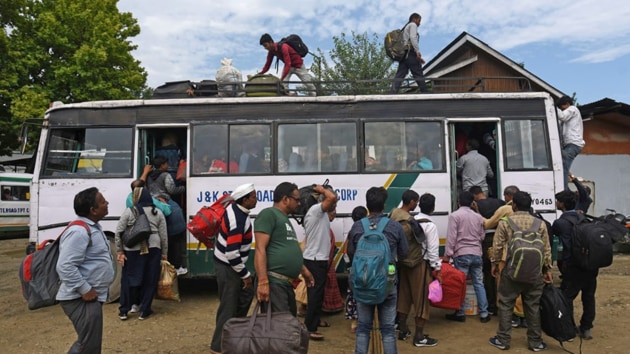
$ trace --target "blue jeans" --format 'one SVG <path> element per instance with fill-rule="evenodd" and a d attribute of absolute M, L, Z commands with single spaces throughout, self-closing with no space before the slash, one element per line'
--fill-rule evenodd
<path fill-rule="evenodd" d="M 455 268 L 463 272 L 467 275 L 470 272 L 477 299 L 480 317 L 484 318 L 488 316 L 488 303 L 483 282 L 483 262 L 481 256 L 471 255 L 464 255 L 453 258 L 453 263 Z M 456 314 L 461 316 L 465 315 L 464 310 L 464 302 Z"/>
<path fill-rule="evenodd" d="M 570 171 L 571 166 L 574 160 L 577 156 L 582 150 L 582 148 L 576 145 L 572 144 L 567 144 L 562 148 L 561 153 L 563 165 L 564 179 L 564 189 L 569 191 L 568 182 L 568 175 Z"/>
<path fill-rule="evenodd" d="M 382 304 L 374 305 L 368 305 L 357 302 L 358 325 L 356 335 L 355 354 L 367 354 L 370 340 L 370 332 L 373 327 L 375 308 L 378 308 L 379 323 L 382 336 L 383 346 L 385 354 L 397 354 L 395 330 L 395 325 L 397 298 L 397 291 L 395 286 Z"/>

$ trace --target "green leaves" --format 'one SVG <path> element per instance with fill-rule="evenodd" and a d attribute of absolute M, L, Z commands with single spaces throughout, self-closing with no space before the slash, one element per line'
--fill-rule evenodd
<path fill-rule="evenodd" d="M 366 33 L 360 34 L 352 33 L 352 38 L 347 38 L 345 33 L 333 37 L 334 48 L 327 53 L 330 59 L 330 63 L 325 54 L 320 48 L 316 49 L 319 55 L 310 70 L 315 73 L 316 78 L 321 81 L 320 92 L 324 95 L 366 94 L 387 92 L 391 83 L 386 79 L 390 79 L 395 75 L 395 70 L 392 66 L 392 61 L 386 56 L 382 41 L 375 33 L 370 36 Z"/>

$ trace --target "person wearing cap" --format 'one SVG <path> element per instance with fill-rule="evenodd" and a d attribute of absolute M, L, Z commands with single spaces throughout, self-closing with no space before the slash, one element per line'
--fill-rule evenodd
<path fill-rule="evenodd" d="M 249 309 L 253 295 L 252 275 L 246 266 L 252 243 L 252 223 L 249 215 L 251 210 L 256 207 L 257 197 L 254 185 L 250 183 L 238 186 L 231 194 L 232 204 L 227 206 L 215 245 L 214 254 L 214 265 L 220 302 L 216 316 L 216 324 L 210 347 L 212 353 L 221 353 L 221 335 L 225 322 L 234 317 L 245 317 Z"/>

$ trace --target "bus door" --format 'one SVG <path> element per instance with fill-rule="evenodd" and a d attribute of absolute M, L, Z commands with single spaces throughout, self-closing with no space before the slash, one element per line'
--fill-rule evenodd
<path fill-rule="evenodd" d="M 499 122 L 499 118 L 489 118 L 459 119 L 448 119 L 448 135 L 451 187 L 451 210 L 455 211 L 458 207 L 458 196 L 463 187 L 462 182 L 461 173 L 457 171 L 457 162 L 461 157 L 467 153 L 467 143 L 474 147 L 478 146 L 477 151 L 488 159 L 493 172 L 493 177 L 487 178 L 488 193 L 490 197 L 501 198 L 499 186 L 501 179 L 498 148 L 499 144 L 497 143 Z"/>
<path fill-rule="evenodd" d="M 138 153 L 137 166 L 138 176 L 142 173 L 144 166 L 152 163 L 153 158 L 157 156 L 164 156 L 167 160 L 169 166 L 168 170 L 176 184 L 183 183 L 176 180 L 176 175 L 180 160 L 184 160 L 187 158 L 188 144 L 188 130 L 186 125 L 180 125 L 178 126 L 169 126 L 165 128 L 161 126 L 158 128 L 154 126 L 147 126 L 139 127 L 138 135 Z M 185 216 L 186 214 L 186 192 L 172 199 L 180 205 Z"/>
<path fill-rule="evenodd" d="M 545 121 L 545 117 L 538 117 L 503 120 L 501 126 L 497 143 L 497 149 L 500 145 L 500 186 L 504 188 L 510 185 L 515 185 L 522 191 L 528 192 L 532 198 L 532 208 L 543 214 L 548 214 L 548 220 L 555 220 L 555 185 L 561 186 L 562 166 L 559 152 L 552 154 L 551 149 L 550 136 L 554 134 L 555 130 L 550 131 Z"/>

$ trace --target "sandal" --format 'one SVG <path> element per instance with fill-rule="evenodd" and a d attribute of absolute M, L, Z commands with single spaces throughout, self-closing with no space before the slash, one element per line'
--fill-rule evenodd
<path fill-rule="evenodd" d="M 329 322 L 320 320 L 318 327 L 331 327 L 331 326 Z"/>
<path fill-rule="evenodd" d="M 321 333 L 317 332 L 310 332 L 309 335 L 310 340 L 323 340 L 324 338 L 324 337 Z"/>

